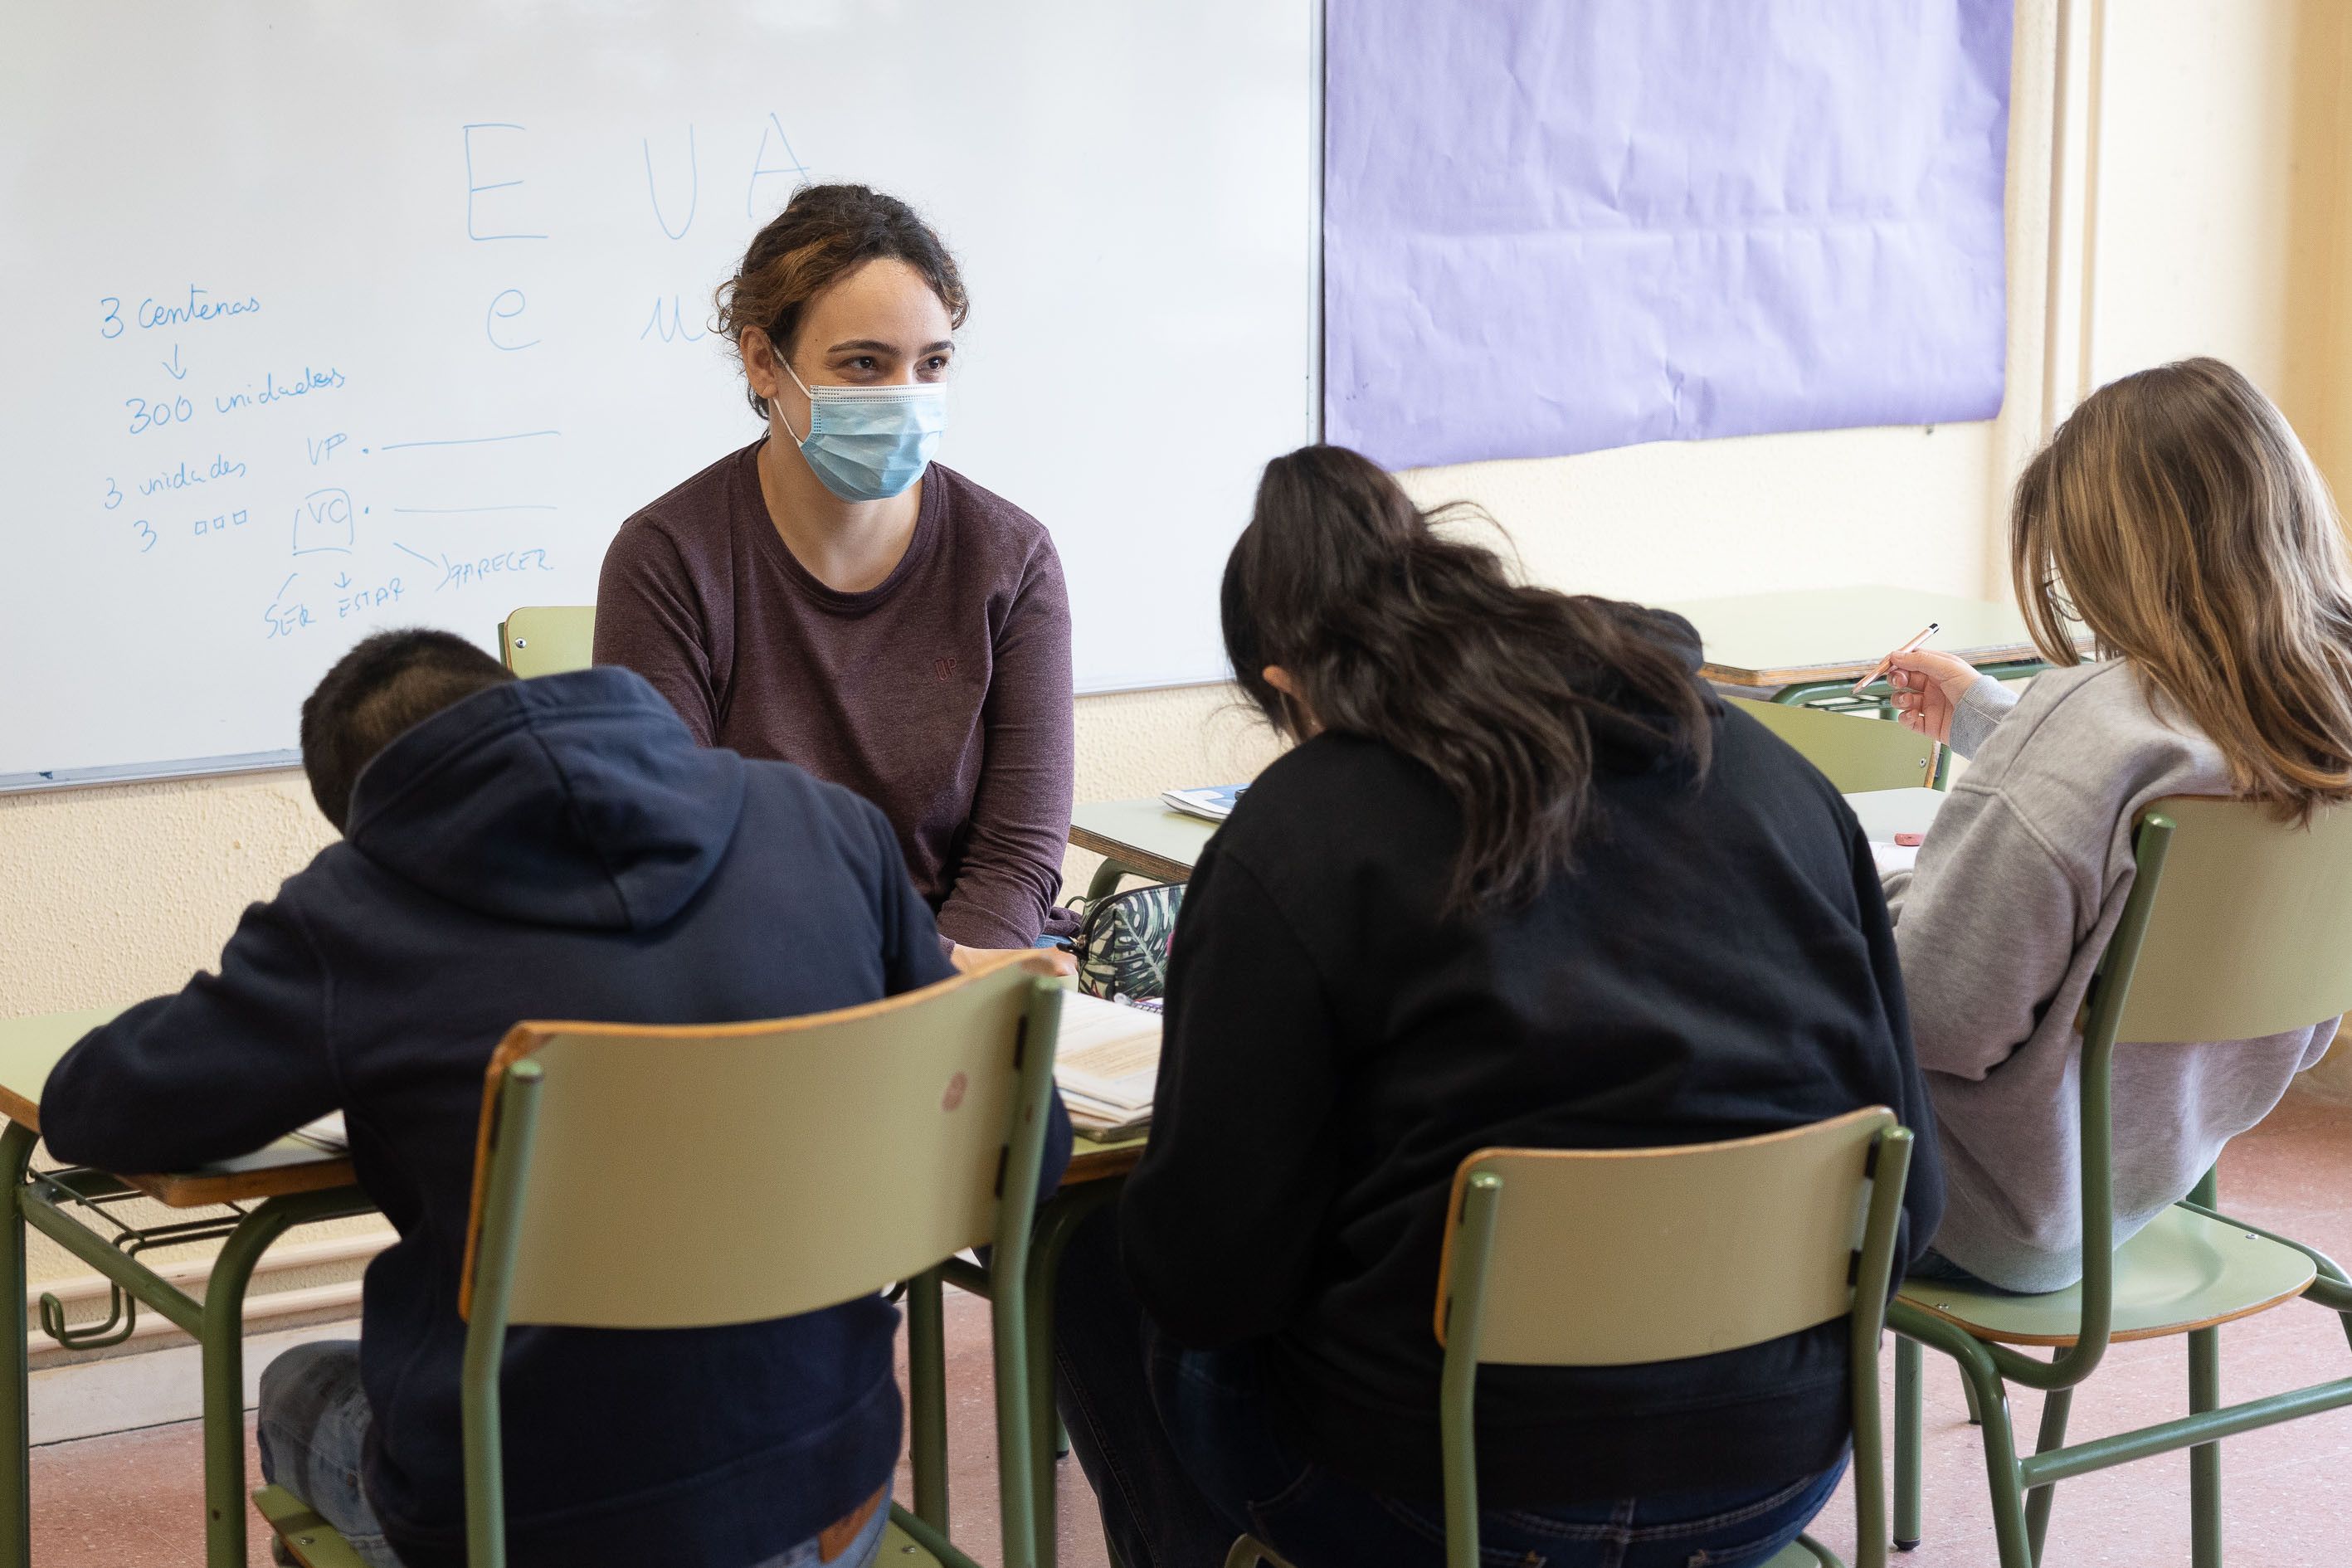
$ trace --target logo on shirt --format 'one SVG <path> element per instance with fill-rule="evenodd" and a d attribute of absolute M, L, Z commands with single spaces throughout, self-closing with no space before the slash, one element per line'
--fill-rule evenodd
<path fill-rule="evenodd" d="M 933 665 L 936 679 L 941 682 L 949 681 L 954 677 L 956 661 L 953 658 L 934 658 Z"/>

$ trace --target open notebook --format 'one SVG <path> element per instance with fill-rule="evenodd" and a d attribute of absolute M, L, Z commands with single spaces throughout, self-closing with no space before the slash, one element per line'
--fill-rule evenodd
<path fill-rule="evenodd" d="M 1161 1019 L 1157 1013 L 1072 992 L 1063 997 L 1056 1056 L 1055 1078 L 1075 1128 L 1087 1136 L 1103 1139 L 1130 1136 L 1150 1126 L 1161 1039 Z"/>
<path fill-rule="evenodd" d="M 290 1135 L 294 1139 L 327 1153 L 341 1155 L 349 1152 L 349 1140 L 343 1112 L 335 1110 L 294 1131 Z"/>

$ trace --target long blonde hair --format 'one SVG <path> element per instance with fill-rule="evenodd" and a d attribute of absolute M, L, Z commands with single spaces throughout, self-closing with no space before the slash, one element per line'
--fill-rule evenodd
<path fill-rule="evenodd" d="M 2103 386 L 2076 408 L 2020 477 L 2011 517 L 2013 585 L 2036 645 L 2056 665 L 2076 662 L 2073 624 L 2088 627 L 2101 654 L 2123 658 L 2212 740 L 2226 759 L 2236 793 L 2274 803 L 2283 817 L 2304 822 L 2322 805 L 2352 797 L 2352 572 L 2337 513 L 2323 480 L 2281 413 L 2243 374 L 2216 359 L 2197 358 L 2136 374 Z"/>

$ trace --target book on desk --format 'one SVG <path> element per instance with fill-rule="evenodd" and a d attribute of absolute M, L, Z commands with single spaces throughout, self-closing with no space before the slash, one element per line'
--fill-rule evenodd
<path fill-rule="evenodd" d="M 1221 822 L 1227 818 L 1240 796 L 1247 788 L 1246 784 L 1182 789 L 1171 789 L 1162 793 L 1161 800 L 1174 809 L 1209 821 Z"/>
<path fill-rule="evenodd" d="M 1150 1122 L 1161 1038 L 1161 1019 L 1158 1012 L 1073 992 L 1063 998 L 1055 1061 L 1055 1079 L 1076 1130 L 1100 1142 L 1128 1137 L 1146 1130 Z"/>

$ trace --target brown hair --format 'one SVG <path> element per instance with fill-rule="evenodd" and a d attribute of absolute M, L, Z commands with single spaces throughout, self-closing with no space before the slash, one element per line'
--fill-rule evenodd
<path fill-rule="evenodd" d="M 2011 515 L 2013 587 L 2040 651 L 2061 666 L 2076 662 L 2071 623 L 2088 627 L 2100 652 L 2130 660 L 2145 685 L 2163 693 L 2221 750 L 2236 793 L 2274 803 L 2283 818 L 2305 822 L 2322 805 L 2352 797 L 2352 574 L 2337 513 L 2324 482 L 2282 414 L 2244 375 L 2217 359 L 2197 358 L 2136 374 L 2104 386 L 2076 407 L 2020 478 Z"/>
<path fill-rule="evenodd" d="M 748 328 L 761 328 L 781 357 L 792 353 L 803 311 L 817 295 L 871 259 L 896 258 L 920 272 L 959 329 L 967 318 L 969 300 L 955 262 L 939 236 L 905 202 L 861 184 L 832 184 L 805 186 L 796 191 L 784 209 L 756 234 L 735 274 L 718 288 L 716 325 L 740 355 L 741 334 Z M 747 386 L 748 401 L 763 420 L 768 415 L 767 401 Z"/>
<path fill-rule="evenodd" d="M 1229 558 L 1220 595 L 1224 642 L 1237 681 L 1277 730 L 1297 738 L 1302 720 L 1262 671 L 1279 665 L 1299 682 L 1306 705 L 1323 727 L 1380 741 L 1428 767 L 1458 805 L 1464 831 L 1444 906 L 1454 914 L 1525 903 L 1565 868 L 1591 816 L 1595 721 L 1604 710 L 1656 734 L 1697 779 L 1711 756 L 1713 705 L 1694 678 L 1687 649 L 1672 641 L 1672 624 L 1632 605 L 1514 584 L 1499 556 L 1480 543 L 1439 534 L 1432 525 L 1485 516 L 1471 507 L 1419 511 L 1392 478 L 1363 456 L 1336 446 L 1309 446 L 1271 462 L 1264 473 L 1251 521 Z"/>

